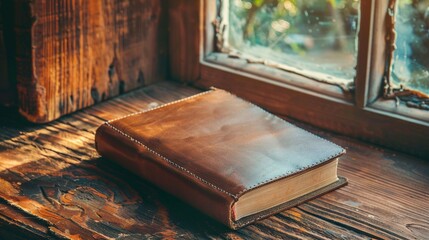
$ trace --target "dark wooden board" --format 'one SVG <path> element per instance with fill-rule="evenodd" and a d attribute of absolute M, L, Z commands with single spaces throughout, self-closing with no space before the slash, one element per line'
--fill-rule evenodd
<path fill-rule="evenodd" d="M 11 49 L 6 48 L 6 40 L 7 36 L 6 32 L 8 31 L 8 24 L 6 24 L 8 19 L 4 17 L 4 13 L 5 9 L 10 2 L 11 1 L 0 0 L 0 105 L 4 105 L 8 106 L 13 104 L 16 99 L 16 84 L 13 80 L 11 73 L 8 68 L 8 60 L 10 53 L 8 54 Z"/>
<path fill-rule="evenodd" d="M 16 83 L 13 87 L 18 90 L 19 105 L 20 113 L 32 122 L 49 122 L 59 117 L 131 90 L 165 78 L 168 48 L 166 2 L 157 0 L 117 0 L 111 1 L 93 0 L 89 1 L 69 0 L 17 0 L 8 2 L 6 12 L 7 26 L 13 25 L 8 33 L 9 39 L 7 48 L 15 49 L 13 62 L 8 62 L 8 67 L 16 71 Z"/>
<path fill-rule="evenodd" d="M 192 82 L 199 78 L 200 71 L 199 67 L 200 55 L 201 51 L 199 33 L 200 29 L 199 25 L 200 21 L 200 17 L 199 13 L 202 1 L 174 0 L 167 0 L 168 8 L 169 44 L 169 65 L 170 78 L 177 81 L 188 82 Z"/>
<path fill-rule="evenodd" d="M 0 238 L 28 239 L 33 238 L 99 239 L 110 238 L 119 239 L 166 238 L 189 239 L 214 238 L 229 239 L 298 239 L 302 238 L 331 239 L 366 239 L 370 238 L 395 239 L 423 239 L 429 237 L 429 163 L 407 155 L 376 147 L 356 140 L 326 132 L 292 120 L 295 124 L 347 148 L 347 154 L 340 159 L 339 174 L 349 179 L 349 185 L 311 201 L 236 231 L 228 229 L 145 181 L 131 174 L 117 165 L 100 157 L 94 149 L 94 131 L 103 121 L 195 94 L 199 90 L 163 82 L 129 93 L 43 125 L 32 125 L 27 123 L 11 110 L 2 109 L 0 116 Z"/>

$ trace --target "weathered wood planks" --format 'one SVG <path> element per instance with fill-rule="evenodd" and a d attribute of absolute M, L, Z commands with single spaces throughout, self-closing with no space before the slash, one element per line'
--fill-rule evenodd
<path fill-rule="evenodd" d="M 348 138 L 321 131 L 304 124 L 294 123 L 347 148 L 347 153 L 340 161 L 339 174 L 348 177 L 350 185 L 235 232 L 228 229 L 145 181 L 131 174 L 117 165 L 99 157 L 94 148 L 93 138 L 95 130 L 103 121 L 185 97 L 199 92 L 193 88 L 183 87 L 170 83 L 161 83 L 144 88 L 75 113 L 45 125 L 29 125 L 11 113 L 0 115 L 0 236 L 26 239 L 33 238 L 69 238 L 73 239 L 114 238 L 124 239 L 161 238 L 195 239 L 208 238 L 239 239 L 366 239 L 371 238 L 394 239 L 423 239 L 429 236 L 429 163 L 403 154 L 379 148 Z"/>
<path fill-rule="evenodd" d="M 167 65 L 167 22 L 165 1 L 151 0 L 117 0 L 113 1 L 93 0 L 89 1 L 79 0 L 18 0 L 9 5 L 9 18 L 14 19 L 7 24 L 14 24 L 12 33 L 16 41 L 16 57 L 10 66 L 16 68 L 20 112 L 30 121 L 39 123 L 51 121 L 61 116 L 117 95 L 164 78 Z"/>

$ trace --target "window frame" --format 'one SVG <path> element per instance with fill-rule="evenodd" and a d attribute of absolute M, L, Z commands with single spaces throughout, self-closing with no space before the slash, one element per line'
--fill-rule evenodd
<path fill-rule="evenodd" d="M 367 49 L 367 51 L 358 50 L 354 95 L 344 92 L 337 86 L 320 83 L 303 76 L 259 64 L 247 64 L 244 59 L 230 58 L 224 53 L 215 53 L 216 43 L 215 38 L 217 33 L 213 24 L 217 18 L 219 0 L 200 0 L 196 1 L 180 0 L 169 0 L 169 21 L 170 35 L 169 39 L 170 67 L 170 75 L 172 79 L 206 89 L 212 86 L 222 88 L 255 103 L 280 116 L 293 118 L 322 128 L 429 159 L 429 115 L 427 111 L 407 107 L 402 105 L 396 107 L 393 100 L 382 99 L 383 78 L 386 61 L 385 22 L 389 0 L 361 0 L 361 10 L 358 49 Z"/>

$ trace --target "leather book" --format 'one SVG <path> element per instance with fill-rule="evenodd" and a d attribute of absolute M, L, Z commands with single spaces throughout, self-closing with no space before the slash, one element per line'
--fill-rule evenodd
<path fill-rule="evenodd" d="M 338 157 L 346 151 L 337 145 L 297 127 L 251 103 L 219 88 L 208 91 L 151 109 L 108 121 L 97 129 L 95 140 L 97 151 L 104 157 L 114 161 L 203 212 L 233 229 L 239 228 L 253 222 L 297 205 L 346 184 L 347 179 L 337 176 Z"/>

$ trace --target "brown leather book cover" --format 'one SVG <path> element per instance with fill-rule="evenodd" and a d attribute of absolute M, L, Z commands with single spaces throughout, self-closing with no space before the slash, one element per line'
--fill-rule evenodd
<path fill-rule="evenodd" d="M 286 209 L 346 184 L 346 179 L 339 177 L 339 180 L 318 190 L 271 208 L 235 221 L 232 205 L 244 194 L 254 189 L 311 169 L 340 156 L 345 152 L 343 148 L 303 130 L 268 112 L 223 90 L 215 89 L 145 111 L 136 113 L 109 121 L 98 128 L 95 139 L 97 151 L 103 156 L 116 162 L 158 186 L 233 229 L 238 228 Z"/>

